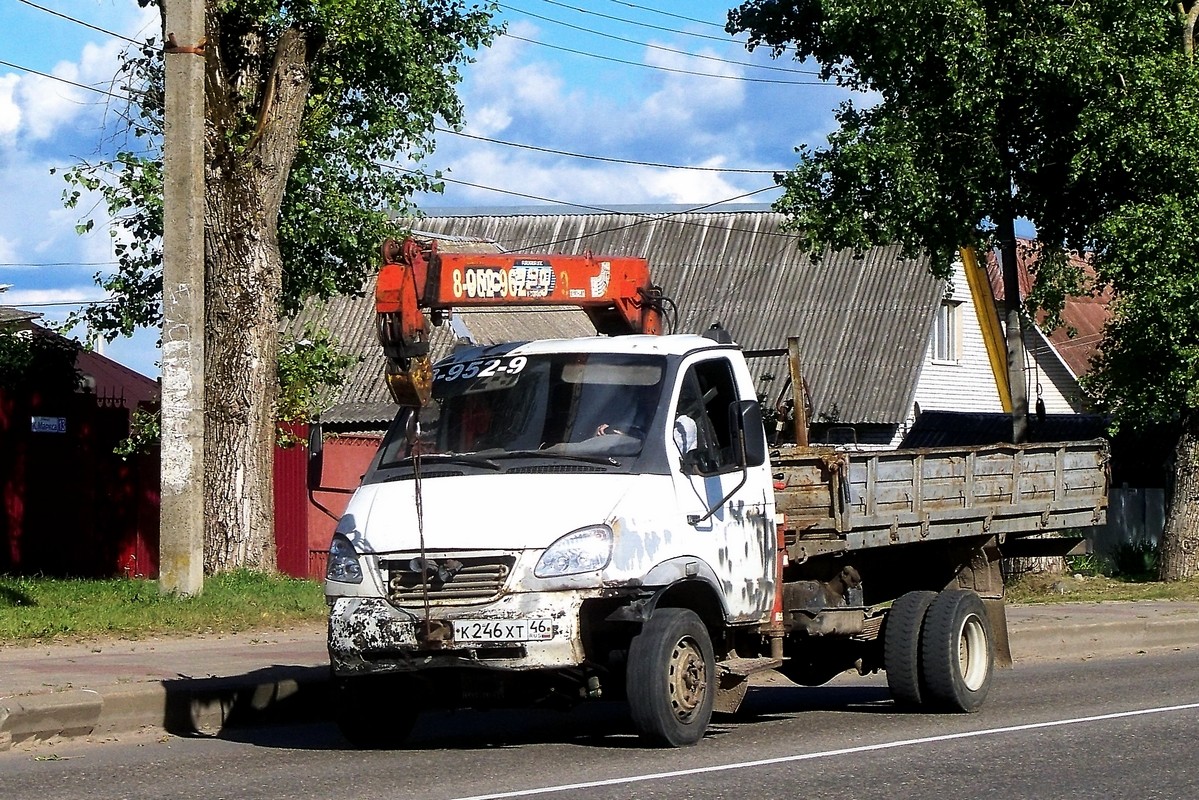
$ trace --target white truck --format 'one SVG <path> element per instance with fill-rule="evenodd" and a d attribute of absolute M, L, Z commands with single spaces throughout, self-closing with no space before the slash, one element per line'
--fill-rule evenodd
<path fill-rule="evenodd" d="M 735 712 L 755 671 L 774 668 L 797 683 L 816 686 L 847 670 L 885 671 L 895 703 L 934 710 L 973 711 L 985 701 L 996 664 L 1008 659 L 1000 558 L 1029 535 L 1103 524 L 1107 490 L 1107 450 L 1104 441 L 857 453 L 794 446 L 768 450 L 761 411 L 743 352 L 722 330 L 703 335 L 625 335 L 463 348 L 431 368 L 424 403 L 402 407 L 340 521 L 330 546 L 325 591 L 330 608 L 328 645 L 335 682 L 334 715 L 345 737 L 358 746 L 398 746 L 422 709 L 573 704 L 601 698 L 627 699 L 635 728 L 646 741 L 665 746 L 689 745 L 701 739 L 714 711 Z"/>

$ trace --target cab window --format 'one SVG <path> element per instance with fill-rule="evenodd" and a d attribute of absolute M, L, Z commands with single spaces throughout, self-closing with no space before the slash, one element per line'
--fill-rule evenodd
<path fill-rule="evenodd" d="M 730 429 L 729 407 L 738 399 L 732 372 L 728 360 L 716 359 L 697 363 L 688 368 L 683 378 L 677 407 L 675 411 L 675 444 L 679 451 L 685 469 L 703 474 L 713 474 L 736 468 L 733 446 L 733 433 Z"/>

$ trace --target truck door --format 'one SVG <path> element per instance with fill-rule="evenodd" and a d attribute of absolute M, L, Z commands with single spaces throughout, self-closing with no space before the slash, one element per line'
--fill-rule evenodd
<path fill-rule="evenodd" d="M 732 621 L 760 621 L 772 607 L 774 586 L 776 538 L 772 510 L 767 507 L 769 469 L 763 465 L 748 468 L 748 473 L 736 464 L 734 429 L 729 410 L 740 398 L 731 365 L 725 357 L 699 361 L 687 367 L 680 384 L 674 411 L 673 443 L 668 443 L 678 511 L 683 518 L 676 521 L 696 556 L 702 557 L 715 572 L 721 586 Z M 763 430 L 747 431 L 747 436 L 764 436 Z"/>

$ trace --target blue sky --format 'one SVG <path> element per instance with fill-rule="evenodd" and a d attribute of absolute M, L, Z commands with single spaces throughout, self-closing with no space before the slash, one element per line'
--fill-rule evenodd
<path fill-rule="evenodd" d="M 449 178 L 445 194 L 418 198 L 419 207 L 433 215 L 440 208 L 528 206 L 543 200 L 601 208 L 632 204 L 704 205 L 741 197 L 743 201 L 768 202 L 779 194 L 768 172 L 792 167 L 796 145 L 820 145 L 833 126 L 832 111 L 847 93 L 818 83 L 809 65 L 749 52 L 721 30 L 730 3 L 695 0 L 685 4 L 660 0 L 505 0 L 500 7 L 509 31 L 465 69 L 460 92 L 466 111 L 465 136 L 438 134 L 438 148 L 421 167 L 441 171 Z M 80 303 L 105 297 L 91 276 L 113 269 L 112 241 L 102 229 L 81 238 L 74 231 L 81 212 L 62 208 L 63 178 L 50 172 L 111 151 L 120 132 L 116 100 L 70 83 L 107 89 L 125 40 L 85 27 L 80 21 L 136 40 L 157 32 L 157 15 L 139 8 L 134 0 L 30 0 L 36 5 L 79 20 L 67 20 L 20 0 L 0 0 L 0 62 L 0 91 L 0 284 L 13 284 L 0 301 L 42 313 L 49 322 L 61 320 Z M 104 346 L 107 355 L 145 374 L 157 377 L 156 330 Z M 486 139 L 612 160 L 589 159 L 490 142 Z M 700 167 L 704 169 L 651 168 L 644 163 Z"/>

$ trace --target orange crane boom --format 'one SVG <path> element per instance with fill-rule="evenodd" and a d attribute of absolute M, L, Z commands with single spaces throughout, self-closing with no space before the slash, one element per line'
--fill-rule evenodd
<path fill-rule="evenodd" d="M 397 404 L 420 408 L 431 401 L 432 371 L 429 356 L 429 323 L 440 324 L 455 307 L 577 306 L 585 312 L 600 334 L 661 333 L 664 302 L 661 289 L 651 283 L 648 262 L 640 257 L 513 253 L 440 253 L 436 241 L 423 242 L 410 238 L 400 242 L 389 238 L 381 248 L 383 262 L 376 285 L 376 319 L 378 336 L 387 361 L 386 381 Z"/>

